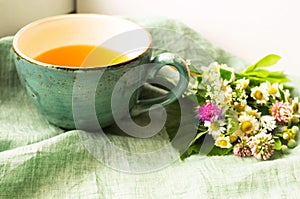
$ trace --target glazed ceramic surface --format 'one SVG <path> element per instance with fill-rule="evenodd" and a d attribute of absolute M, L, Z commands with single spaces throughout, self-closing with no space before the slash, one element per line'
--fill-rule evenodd
<path fill-rule="evenodd" d="M 186 64 L 183 59 L 170 53 L 162 54 L 151 60 L 151 37 L 148 32 L 138 25 L 128 21 L 111 16 L 84 14 L 75 14 L 52 17 L 40 20 L 26 26 L 18 32 L 14 39 L 13 44 L 15 55 L 15 63 L 19 77 L 29 96 L 38 109 L 45 115 L 49 122 L 63 128 L 70 129 L 80 128 L 93 129 L 93 125 L 98 121 L 102 128 L 114 123 L 116 117 L 122 117 L 127 116 L 131 113 L 137 115 L 147 110 L 154 104 L 166 105 L 172 102 L 183 93 L 188 84 L 189 72 Z M 129 56 L 131 60 L 103 67 L 71 67 L 52 65 L 35 61 L 34 57 L 47 50 L 57 47 L 71 44 L 91 44 L 104 46 L 116 50 Z M 142 85 L 149 79 L 153 78 L 163 65 L 173 65 L 181 75 L 178 85 L 167 95 L 143 101 L 138 100 Z"/>

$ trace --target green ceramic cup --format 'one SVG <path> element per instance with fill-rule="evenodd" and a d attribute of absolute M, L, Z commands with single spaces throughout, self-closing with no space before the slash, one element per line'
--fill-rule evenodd
<path fill-rule="evenodd" d="M 169 104 L 182 94 L 187 87 L 189 79 L 189 71 L 187 65 L 183 59 L 171 53 L 165 53 L 152 58 L 151 53 L 151 35 L 142 27 L 132 22 L 113 16 L 90 14 L 71 14 L 45 18 L 29 24 L 18 31 L 13 40 L 13 46 L 17 71 L 22 84 L 25 88 L 28 95 L 41 113 L 45 116 L 50 123 L 65 129 L 76 129 L 80 128 L 93 129 L 96 120 L 102 127 L 106 127 L 114 123 L 116 118 L 127 117 L 128 115 L 135 116 L 147 111 L 156 104 L 165 105 Z M 71 67 L 38 62 L 34 58 L 38 55 L 48 50 L 67 45 L 80 45 L 103 46 L 127 55 L 129 60 L 114 64 L 109 64 L 102 66 Z M 139 99 L 143 84 L 154 78 L 157 72 L 165 65 L 172 65 L 178 72 L 180 77 L 177 85 L 168 93 L 162 96 L 144 100 Z"/>

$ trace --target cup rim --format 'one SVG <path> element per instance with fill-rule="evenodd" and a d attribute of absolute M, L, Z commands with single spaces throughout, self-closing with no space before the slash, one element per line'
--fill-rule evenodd
<path fill-rule="evenodd" d="M 18 60 L 21 58 L 33 64 L 41 66 L 48 68 L 53 68 L 69 70 L 95 70 L 118 67 L 133 61 L 148 53 L 150 51 L 152 42 L 152 38 L 151 34 L 147 31 L 145 27 L 137 23 L 124 18 L 119 17 L 119 16 L 99 14 L 89 13 L 75 13 L 71 14 L 65 14 L 52 16 L 39 19 L 28 24 L 24 26 L 19 30 L 18 30 L 13 39 L 12 48 L 16 55 Z M 146 49 L 137 55 L 127 60 L 113 64 L 106 65 L 102 66 L 87 66 L 83 67 L 77 66 L 67 66 L 51 64 L 46 63 L 38 61 L 24 54 L 18 47 L 18 39 L 22 34 L 24 32 L 30 28 L 46 22 L 57 20 L 65 18 L 75 18 L 78 17 L 102 17 L 125 22 L 136 26 L 147 34 L 149 40 L 148 45 L 144 48 Z"/>

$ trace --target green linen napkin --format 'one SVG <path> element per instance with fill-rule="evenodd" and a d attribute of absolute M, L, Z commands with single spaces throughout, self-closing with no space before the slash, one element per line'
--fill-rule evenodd
<path fill-rule="evenodd" d="M 288 154 L 278 159 L 263 162 L 252 158 L 244 159 L 233 156 L 221 156 L 209 157 L 197 155 L 191 157 L 183 162 L 175 158 L 179 156 L 178 152 L 172 147 L 166 147 L 165 155 L 156 159 L 132 159 L 128 159 L 117 156 L 111 151 L 97 151 L 97 155 L 87 147 L 84 138 L 87 134 L 76 130 L 66 132 L 49 124 L 32 106 L 18 80 L 14 64 L 12 60 L 11 37 L 0 38 L 0 198 L 147 198 L 260 198 L 264 197 L 273 198 L 297 198 L 300 193 L 300 146 L 297 147 Z M 214 46 L 200 35 L 183 24 L 177 21 L 161 18 L 147 18 L 143 19 L 133 19 L 148 29 L 153 36 L 154 55 L 166 51 L 175 52 L 187 59 L 191 60 L 194 65 L 207 65 L 215 60 L 241 69 L 244 65 L 243 61 L 227 52 Z M 107 129 L 107 137 L 118 147 L 133 154 L 155 151 L 169 145 L 167 132 L 176 126 L 171 118 L 161 132 L 151 138 L 145 139 L 132 138 L 121 134 L 115 125 Z M 134 173 L 134 166 L 141 165 L 150 167 L 162 159 L 176 160 L 159 168 L 146 172 Z M 175 103 L 166 108 L 174 118 L 178 112 L 178 105 Z M 166 76 L 171 80 L 176 77 L 170 71 L 160 74 Z M 144 122 L 148 118 L 141 115 L 137 122 Z M 140 165 L 132 161 L 141 161 Z M 157 93 L 154 89 L 148 92 Z"/>

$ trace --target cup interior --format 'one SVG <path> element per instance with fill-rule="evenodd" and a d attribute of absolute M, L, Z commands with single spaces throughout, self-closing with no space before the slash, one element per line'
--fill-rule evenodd
<path fill-rule="evenodd" d="M 16 53 L 23 58 L 37 64 L 46 66 L 50 64 L 37 62 L 34 58 L 44 52 L 56 48 L 71 45 L 93 45 L 105 47 L 125 55 L 131 59 L 138 57 L 149 49 L 151 44 L 151 36 L 146 30 L 137 24 L 127 20 L 112 16 L 93 14 L 70 14 L 66 15 L 63 15 L 45 18 L 31 23 L 21 29 L 14 37 L 13 46 Z"/>

